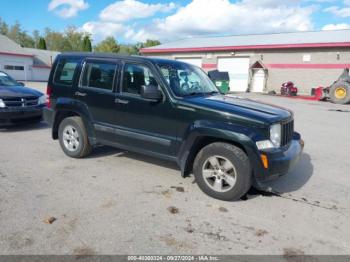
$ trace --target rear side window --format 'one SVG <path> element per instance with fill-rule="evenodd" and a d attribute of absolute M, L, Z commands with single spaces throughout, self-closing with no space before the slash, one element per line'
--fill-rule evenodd
<path fill-rule="evenodd" d="M 117 67 L 117 63 L 102 61 L 89 61 L 85 63 L 84 70 L 81 80 L 80 86 L 83 87 L 95 88 L 113 91 L 114 78 Z"/>
<path fill-rule="evenodd" d="M 54 77 L 54 83 L 58 84 L 67 85 L 71 86 L 73 83 L 73 79 L 76 68 L 78 64 L 78 60 L 74 59 L 67 59 L 63 58 L 62 60 L 61 58 L 57 65 L 56 70 Z"/>

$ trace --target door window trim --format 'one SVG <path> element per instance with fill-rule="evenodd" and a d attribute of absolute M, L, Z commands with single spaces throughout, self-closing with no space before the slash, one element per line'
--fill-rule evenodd
<path fill-rule="evenodd" d="M 118 60 L 111 59 L 95 58 L 87 58 L 82 61 L 82 67 L 79 78 L 78 87 L 80 89 L 102 92 L 107 93 L 116 93 L 117 91 L 118 83 L 120 78 L 119 77 L 119 73 L 121 65 L 120 61 Z M 85 72 L 87 62 L 88 64 L 89 62 L 93 63 L 97 63 L 101 62 L 102 63 L 106 63 L 115 64 L 116 68 L 115 69 L 113 79 L 112 88 L 111 90 L 107 89 L 100 88 L 87 86 L 83 86 L 82 84 L 82 80 Z"/>

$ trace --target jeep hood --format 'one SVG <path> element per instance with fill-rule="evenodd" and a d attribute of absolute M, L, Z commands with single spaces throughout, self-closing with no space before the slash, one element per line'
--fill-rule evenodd
<path fill-rule="evenodd" d="M 42 93 L 33 89 L 21 86 L 0 86 L 0 99 L 3 98 L 21 97 L 22 98 L 33 96 L 35 96 L 39 97 L 43 95 Z"/>
<path fill-rule="evenodd" d="M 227 113 L 237 117 L 250 119 L 269 124 L 283 120 L 289 119 L 292 115 L 291 111 L 287 109 L 266 103 L 258 102 L 248 99 L 227 95 L 215 95 L 211 96 L 197 96 L 186 98 L 186 101 L 195 106 L 204 107 L 208 110 L 220 111 L 227 114 Z"/>

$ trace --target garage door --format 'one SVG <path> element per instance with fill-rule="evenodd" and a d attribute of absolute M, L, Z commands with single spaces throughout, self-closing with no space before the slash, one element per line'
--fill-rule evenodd
<path fill-rule="evenodd" d="M 202 59 L 200 58 L 176 58 L 176 60 L 184 62 L 189 64 L 194 65 L 198 67 L 202 67 Z"/>
<path fill-rule="evenodd" d="M 2 67 L 4 72 L 5 72 L 10 75 L 10 76 L 16 80 L 26 80 L 25 64 L 22 64 L 10 62 L 5 61 L 4 65 Z"/>
<path fill-rule="evenodd" d="M 230 91 L 245 92 L 246 92 L 248 87 L 249 69 L 249 58 L 218 58 L 218 70 L 221 71 L 225 71 L 229 72 L 230 80 Z"/>

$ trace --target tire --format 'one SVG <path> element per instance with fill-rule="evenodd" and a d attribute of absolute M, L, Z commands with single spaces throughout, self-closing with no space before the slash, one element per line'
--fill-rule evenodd
<path fill-rule="evenodd" d="M 196 182 L 201 190 L 208 195 L 214 198 L 226 201 L 236 201 L 246 194 L 252 184 L 252 174 L 250 162 L 244 151 L 232 144 L 220 142 L 216 142 L 206 146 L 197 154 L 193 166 L 193 170 Z M 218 170 L 214 167 L 216 162 Z"/>
<path fill-rule="evenodd" d="M 333 103 L 342 104 L 349 104 L 350 102 L 350 83 L 342 81 L 334 84 L 330 89 L 330 98 Z"/>
<path fill-rule="evenodd" d="M 89 155 L 92 151 L 92 147 L 89 142 L 87 132 L 82 120 L 80 117 L 67 117 L 60 123 L 58 133 L 60 146 L 66 155 L 73 158 L 83 158 Z"/>

